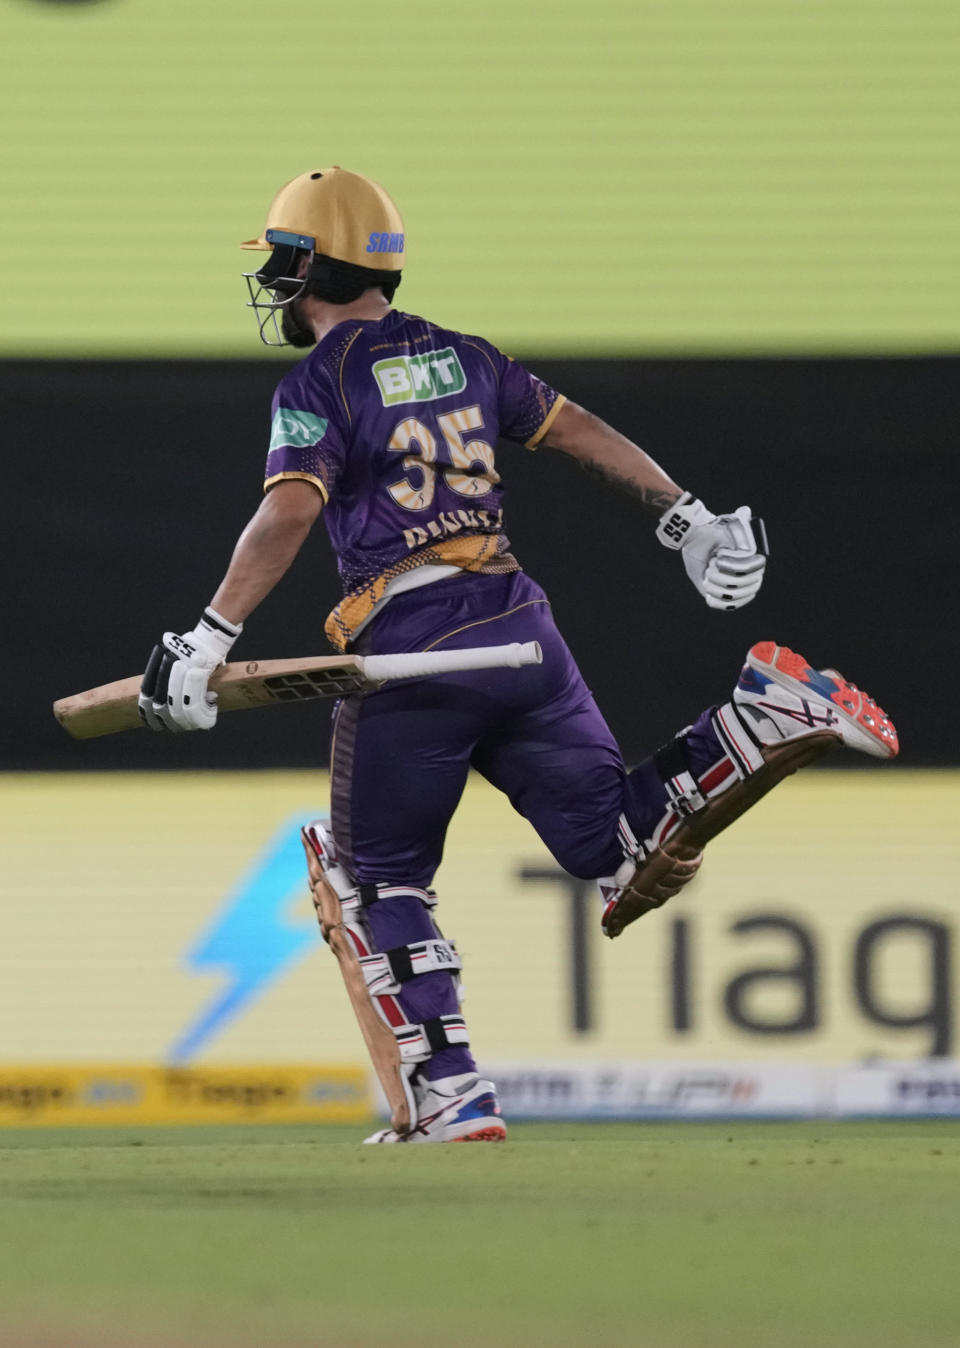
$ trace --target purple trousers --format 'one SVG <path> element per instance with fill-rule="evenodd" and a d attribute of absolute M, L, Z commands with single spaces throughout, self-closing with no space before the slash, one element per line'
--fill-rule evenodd
<path fill-rule="evenodd" d="M 622 813 L 639 839 L 647 836 L 664 811 L 664 791 L 649 761 L 628 775 L 615 741 L 556 626 L 545 593 L 523 571 L 501 576 L 462 574 L 395 597 L 361 635 L 354 649 L 362 654 L 460 648 L 536 640 L 543 648 L 543 664 L 516 669 L 474 671 L 394 684 L 377 691 L 343 699 L 334 711 L 330 821 L 343 859 L 358 882 L 429 887 L 442 858 L 446 831 L 472 767 L 507 795 L 516 810 L 528 819 L 561 867 L 578 877 L 592 879 L 612 874 L 624 859 L 617 828 Z M 412 897 L 373 904 L 366 915 L 381 951 L 435 935 L 429 913 Z M 458 1010 L 452 981 L 446 973 L 429 973 L 409 982 L 399 997 L 405 1013 L 414 1022 Z M 426 1068 L 429 1079 L 468 1070 L 473 1061 L 465 1049 L 447 1048 L 436 1052 Z M 690 746 L 705 768 L 723 755 L 704 715 L 695 727 Z"/>

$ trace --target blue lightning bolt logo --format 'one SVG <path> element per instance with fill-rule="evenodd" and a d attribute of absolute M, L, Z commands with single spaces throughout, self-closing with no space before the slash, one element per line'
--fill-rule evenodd
<path fill-rule="evenodd" d="M 167 1060 L 178 1063 L 188 1061 L 254 997 L 321 939 L 316 921 L 292 922 L 287 912 L 292 903 L 302 898 L 308 884 L 299 829 L 316 815 L 304 815 L 289 821 L 280 829 L 227 898 L 219 914 L 185 959 L 193 971 L 221 967 L 229 976 L 227 984 L 172 1047 Z"/>

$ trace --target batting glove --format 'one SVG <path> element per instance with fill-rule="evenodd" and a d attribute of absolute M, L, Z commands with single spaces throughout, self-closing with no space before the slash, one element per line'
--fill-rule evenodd
<path fill-rule="evenodd" d="M 155 731 L 168 730 L 174 732 L 211 729 L 217 720 L 217 695 L 208 689 L 209 676 L 225 659 L 242 629 L 242 624 L 232 624 L 208 606 L 195 629 L 185 634 L 165 633 L 161 644 L 154 647 L 146 668 L 138 701 L 139 715 L 146 726 Z"/>
<path fill-rule="evenodd" d="M 731 514 L 716 516 L 687 491 L 661 516 L 656 535 L 665 547 L 680 551 L 689 578 L 711 608 L 730 611 L 743 607 L 755 597 L 762 584 L 768 553 L 764 522 L 752 515 L 749 507 L 743 506 Z"/>

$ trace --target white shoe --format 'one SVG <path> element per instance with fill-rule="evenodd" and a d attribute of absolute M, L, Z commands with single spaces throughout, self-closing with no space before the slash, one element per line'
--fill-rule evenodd
<path fill-rule="evenodd" d="M 418 1122 L 409 1134 L 402 1135 L 391 1129 L 380 1130 L 364 1140 L 365 1144 L 384 1143 L 462 1142 L 475 1141 L 504 1141 L 506 1136 L 506 1126 L 500 1117 L 500 1109 L 494 1084 L 473 1075 L 446 1078 L 415 1085 L 414 1092 L 417 1102 Z"/>
<path fill-rule="evenodd" d="M 773 744 L 824 731 L 836 734 L 848 747 L 881 758 L 895 758 L 899 748 L 897 732 L 886 713 L 866 694 L 833 669 L 817 670 L 811 667 L 803 656 L 769 641 L 755 644 L 749 652 L 733 697 L 736 707 L 747 716 L 762 744 Z"/>

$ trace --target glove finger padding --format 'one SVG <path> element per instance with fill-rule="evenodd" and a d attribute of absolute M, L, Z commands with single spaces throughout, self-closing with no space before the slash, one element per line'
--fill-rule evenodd
<path fill-rule="evenodd" d="M 163 729 L 178 733 L 179 727 L 172 718 L 168 704 L 168 697 L 169 685 L 173 670 L 178 662 L 165 646 L 166 637 L 164 638 L 163 655 L 159 666 L 156 684 L 153 694 L 152 709 L 156 720 Z"/>
<path fill-rule="evenodd" d="M 208 691 L 208 683 L 212 669 L 205 667 L 196 667 L 180 659 L 172 665 L 168 687 L 166 711 L 162 716 L 169 728 L 176 731 L 207 730 L 212 728 L 217 718 L 217 696 Z"/>
<path fill-rule="evenodd" d="M 729 541 L 725 544 L 720 544 L 736 551 L 755 554 L 762 550 L 758 548 L 752 525 L 752 512 L 748 506 L 742 506 L 730 514 L 718 516 L 715 523 L 723 527 L 728 536 Z"/>
<path fill-rule="evenodd" d="M 732 589 L 738 592 L 746 590 L 756 591 L 762 582 L 765 568 L 762 564 L 744 571 L 729 569 L 711 560 L 703 574 L 703 579 L 706 584 L 722 588 Z"/>
<path fill-rule="evenodd" d="M 764 572 L 760 570 L 745 576 L 724 576 L 719 574 L 712 568 L 708 568 L 698 587 L 710 607 L 721 609 L 735 609 L 743 606 L 754 598 L 761 588 Z"/>
<path fill-rule="evenodd" d="M 153 648 L 145 670 L 138 699 L 138 713 L 143 723 L 151 730 L 160 731 L 166 729 L 164 722 L 158 717 L 154 707 L 154 698 L 158 683 L 160 667 L 166 653 L 165 648 L 160 644 Z"/>
<path fill-rule="evenodd" d="M 765 566 L 765 558 L 758 556 L 729 555 L 724 549 L 711 560 L 704 573 L 700 587 L 710 607 L 734 609 L 743 606 L 755 597 L 762 584 Z"/>
<path fill-rule="evenodd" d="M 223 662 L 242 629 L 242 624 L 232 624 L 208 606 L 195 629 L 182 635 L 166 631 L 161 644 L 153 649 L 145 672 L 138 701 L 138 709 L 142 720 L 151 730 L 168 730 L 174 732 L 211 729 L 217 720 L 217 696 L 208 689 L 209 677 Z"/>
<path fill-rule="evenodd" d="M 714 516 L 698 502 L 681 499 L 665 517 L 658 535 L 665 546 L 681 549 L 685 568 L 691 581 L 712 609 L 734 610 L 750 602 L 759 591 L 766 564 L 766 539 L 762 521 L 753 519 L 749 507 L 743 505 L 730 515 Z"/>
<path fill-rule="evenodd" d="M 728 588 L 738 591 L 759 589 L 764 573 L 763 559 L 760 559 L 760 565 L 741 571 L 726 568 L 715 560 L 710 561 L 703 573 L 702 580 L 706 587 Z"/>
<path fill-rule="evenodd" d="M 762 555 L 754 553 L 736 552 L 730 549 L 719 548 L 707 567 L 707 574 L 714 573 L 725 576 L 743 577 L 758 572 L 762 573 L 765 568 L 766 560 Z"/>
<path fill-rule="evenodd" d="M 708 601 L 712 598 L 719 600 L 727 596 L 733 601 L 746 602 L 758 592 L 762 583 L 766 563 L 764 557 L 754 556 L 732 559 L 728 556 L 720 558 L 709 552 L 706 557 L 698 548 L 685 549 L 682 554 L 685 568 L 692 583 Z"/>
<path fill-rule="evenodd" d="M 727 591 L 718 596 L 704 593 L 704 598 L 708 607 L 720 611 L 734 611 L 745 606 L 754 599 L 760 587 L 757 585 L 752 591 L 734 593 Z"/>

